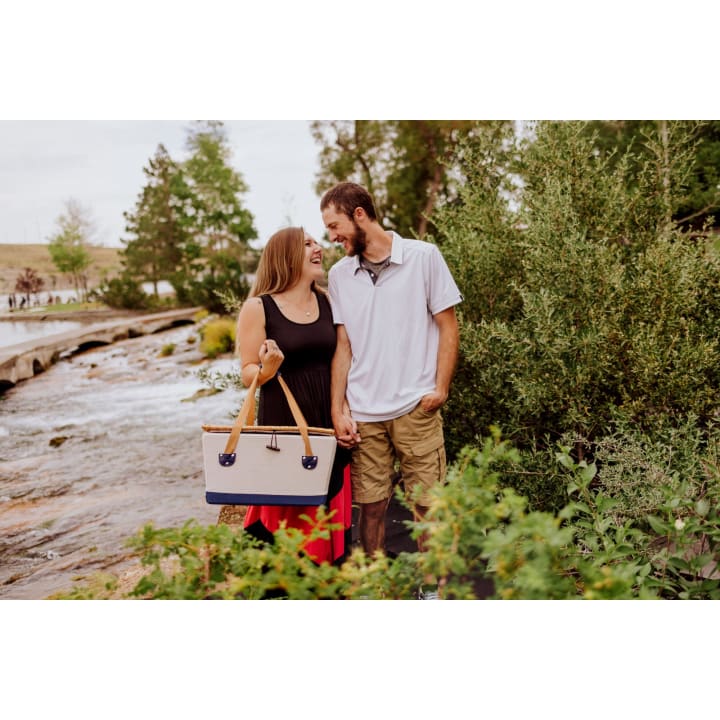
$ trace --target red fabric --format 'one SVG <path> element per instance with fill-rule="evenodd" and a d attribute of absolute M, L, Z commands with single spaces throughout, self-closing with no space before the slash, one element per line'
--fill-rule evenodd
<path fill-rule="evenodd" d="M 350 548 L 345 545 L 352 521 L 352 509 L 350 475 L 350 468 L 348 464 L 343 471 L 343 487 L 328 503 L 328 513 L 333 513 L 329 521 L 332 525 L 341 525 L 340 529 L 330 531 L 330 540 L 321 538 L 305 542 L 302 549 L 316 562 L 321 563 L 325 562 L 332 563 L 350 552 Z M 259 522 L 272 534 L 284 523 L 286 528 L 298 528 L 309 535 L 311 527 L 300 515 L 308 515 L 314 522 L 317 518 L 318 506 L 278 506 L 263 505 L 249 507 L 245 517 L 244 528 Z"/>

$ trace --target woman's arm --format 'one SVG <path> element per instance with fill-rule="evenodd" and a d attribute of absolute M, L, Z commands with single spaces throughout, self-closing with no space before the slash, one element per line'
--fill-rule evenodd
<path fill-rule="evenodd" d="M 236 336 L 236 350 L 241 362 L 241 378 L 244 385 L 248 388 L 257 372 L 258 368 L 262 363 L 262 370 L 258 382 L 260 386 L 275 376 L 284 358 L 283 354 L 272 339 L 267 338 L 266 334 L 264 310 L 262 300 L 258 297 L 251 297 L 243 305 L 238 316 Z"/>
<path fill-rule="evenodd" d="M 337 335 L 337 343 L 331 366 L 331 414 L 339 446 L 350 448 L 360 442 L 360 437 L 357 431 L 357 424 L 352 417 L 346 398 L 347 379 L 352 360 L 352 352 L 349 340 L 344 325 L 338 325 L 336 329 Z"/>

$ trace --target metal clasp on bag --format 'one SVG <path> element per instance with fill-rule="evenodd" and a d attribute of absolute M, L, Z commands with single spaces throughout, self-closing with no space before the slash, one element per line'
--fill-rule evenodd
<path fill-rule="evenodd" d="M 267 449 L 280 452 L 281 448 L 278 447 L 277 443 L 277 439 L 276 432 L 272 430 L 272 435 L 270 441 L 270 443 L 266 445 Z"/>
<path fill-rule="evenodd" d="M 232 466 L 235 462 L 236 458 L 236 453 L 219 453 L 218 458 L 219 456 L 219 465 L 226 467 Z"/>

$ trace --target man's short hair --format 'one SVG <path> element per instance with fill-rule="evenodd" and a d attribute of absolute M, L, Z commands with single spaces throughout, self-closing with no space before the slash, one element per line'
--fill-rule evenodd
<path fill-rule="evenodd" d="M 325 193 L 322 198 L 320 206 L 321 212 L 332 205 L 340 212 L 352 218 L 355 210 L 358 207 L 362 208 L 368 217 L 373 221 L 377 221 L 377 215 L 372 197 L 366 189 L 358 184 L 350 182 L 343 182 L 336 185 Z"/>

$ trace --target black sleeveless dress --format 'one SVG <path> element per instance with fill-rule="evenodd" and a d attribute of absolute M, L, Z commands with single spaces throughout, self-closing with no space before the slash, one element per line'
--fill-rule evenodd
<path fill-rule="evenodd" d="M 326 295 L 316 292 L 320 312 L 317 320 L 310 323 L 295 323 L 284 316 L 270 295 L 261 295 L 265 316 L 266 338 L 275 340 L 285 357 L 279 371 L 293 394 L 309 426 L 332 428 L 330 405 L 330 367 L 336 344 L 336 336 L 330 305 Z M 349 474 L 350 453 L 338 446 L 329 485 L 326 509 L 334 513 L 329 522 L 340 525 L 340 529 L 331 531 L 329 540 L 319 539 L 307 542 L 303 550 L 317 562 L 342 563 L 350 552 L 352 507 Z M 283 522 L 287 528 L 297 528 L 308 534 L 312 526 L 299 516 L 306 515 L 315 520 L 317 511 L 315 506 L 266 506 L 249 506 L 244 522 L 245 530 L 262 540 L 272 542 L 273 534 Z M 257 420 L 260 425 L 296 425 L 279 382 L 274 378 L 261 386 Z"/>

